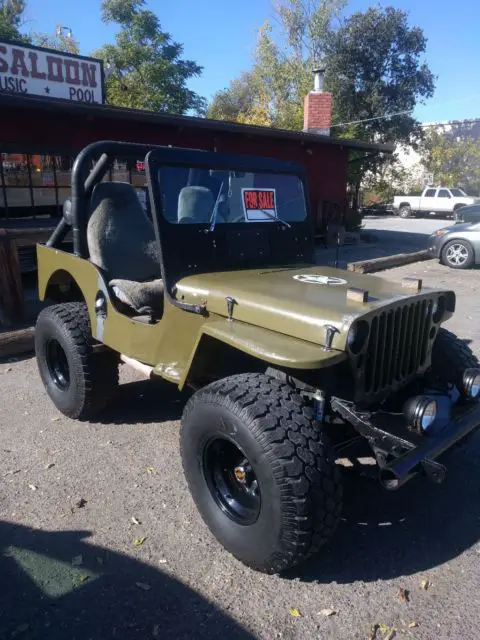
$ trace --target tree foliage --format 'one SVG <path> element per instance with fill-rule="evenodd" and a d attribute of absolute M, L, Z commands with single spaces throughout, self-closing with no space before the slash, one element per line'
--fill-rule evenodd
<path fill-rule="evenodd" d="M 422 147 L 423 164 L 426 170 L 433 174 L 435 184 L 441 184 L 451 188 L 457 186 L 465 189 L 469 194 L 480 195 L 480 130 L 467 126 L 461 126 L 449 131 L 441 128 L 431 128 L 425 136 Z"/>
<path fill-rule="evenodd" d="M 434 76 L 422 58 L 426 49 L 426 40 L 421 28 L 408 26 L 408 14 L 400 9 L 375 7 L 352 15 L 330 36 L 327 51 L 327 65 L 326 86 L 333 93 L 335 106 L 333 124 L 354 122 L 350 125 L 335 128 L 352 136 L 367 140 L 386 142 L 411 142 L 413 137 L 422 137 L 418 123 L 411 114 L 416 104 L 432 96 L 434 89 Z"/>
<path fill-rule="evenodd" d="M 169 33 L 162 31 L 160 22 L 156 14 L 145 8 L 145 0 L 102 0 L 102 21 L 108 24 L 113 23 L 120 27 L 114 44 L 107 44 L 93 54 L 103 59 L 113 70 L 106 83 L 106 101 L 119 106 L 180 114 L 188 112 L 201 113 L 205 110 L 205 100 L 187 87 L 187 82 L 190 78 L 200 75 L 202 68 L 192 61 L 182 59 L 183 46 L 173 40 Z"/>
<path fill-rule="evenodd" d="M 26 3 L 25 0 L 0 0 L 0 39 L 9 40 L 14 40 L 27 42 L 28 38 L 21 33 L 20 29 L 22 25 L 22 21 Z"/>
<path fill-rule="evenodd" d="M 60 26 L 57 26 L 55 34 L 44 34 L 35 32 L 31 34 L 32 43 L 38 46 L 50 48 L 62 52 L 70 53 L 76 55 L 80 55 L 80 49 L 78 40 L 71 33 L 65 33 Z"/>
<path fill-rule="evenodd" d="M 229 87 L 215 95 L 208 111 L 208 117 L 301 130 L 303 124 L 303 102 L 305 94 L 312 88 L 312 68 L 325 53 L 328 36 L 346 3 L 345 0 L 277 0 L 274 23 L 266 21 L 259 30 L 252 69 L 231 82 Z"/>

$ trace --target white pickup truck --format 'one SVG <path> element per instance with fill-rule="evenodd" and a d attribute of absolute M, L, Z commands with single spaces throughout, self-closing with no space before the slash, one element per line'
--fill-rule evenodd
<path fill-rule="evenodd" d="M 420 196 L 409 196 L 405 195 L 395 196 L 393 206 L 395 215 L 405 218 L 415 215 L 423 214 L 436 215 L 446 215 L 452 218 L 454 213 L 459 207 L 479 203 L 480 199 L 468 196 L 462 189 L 456 188 L 432 187 L 427 187 Z"/>

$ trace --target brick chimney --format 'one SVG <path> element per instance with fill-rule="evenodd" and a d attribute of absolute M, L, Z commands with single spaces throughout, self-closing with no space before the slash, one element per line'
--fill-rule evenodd
<path fill-rule="evenodd" d="M 314 90 L 309 92 L 305 97 L 304 104 L 304 131 L 321 135 L 329 136 L 332 117 L 332 94 L 323 91 L 325 69 L 321 67 L 314 69 Z"/>

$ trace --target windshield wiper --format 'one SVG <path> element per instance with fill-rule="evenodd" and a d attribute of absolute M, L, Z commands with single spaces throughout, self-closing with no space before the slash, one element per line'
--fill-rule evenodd
<path fill-rule="evenodd" d="M 218 211 L 221 198 L 223 194 L 223 192 L 224 182 L 222 181 L 212 212 L 211 218 L 210 221 L 209 232 L 213 232 L 215 228 Z"/>
<path fill-rule="evenodd" d="M 272 220 L 277 222 L 281 225 L 282 225 L 286 228 L 291 228 L 291 225 L 287 222 L 272 214 L 270 212 L 263 209 L 259 210 L 266 215 L 266 216 Z"/>

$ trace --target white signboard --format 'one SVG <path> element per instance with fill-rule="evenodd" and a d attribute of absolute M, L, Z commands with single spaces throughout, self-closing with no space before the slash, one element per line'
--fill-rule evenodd
<path fill-rule="evenodd" d="M 71 101 L 92 104 L 100 104 L 104 102 L 103 89 L 103 64 L 101 60 L 71 55 L 47 49 L 15 44 L 0 41 L 0 94 L 33 95 L 70 100 Z"/>

